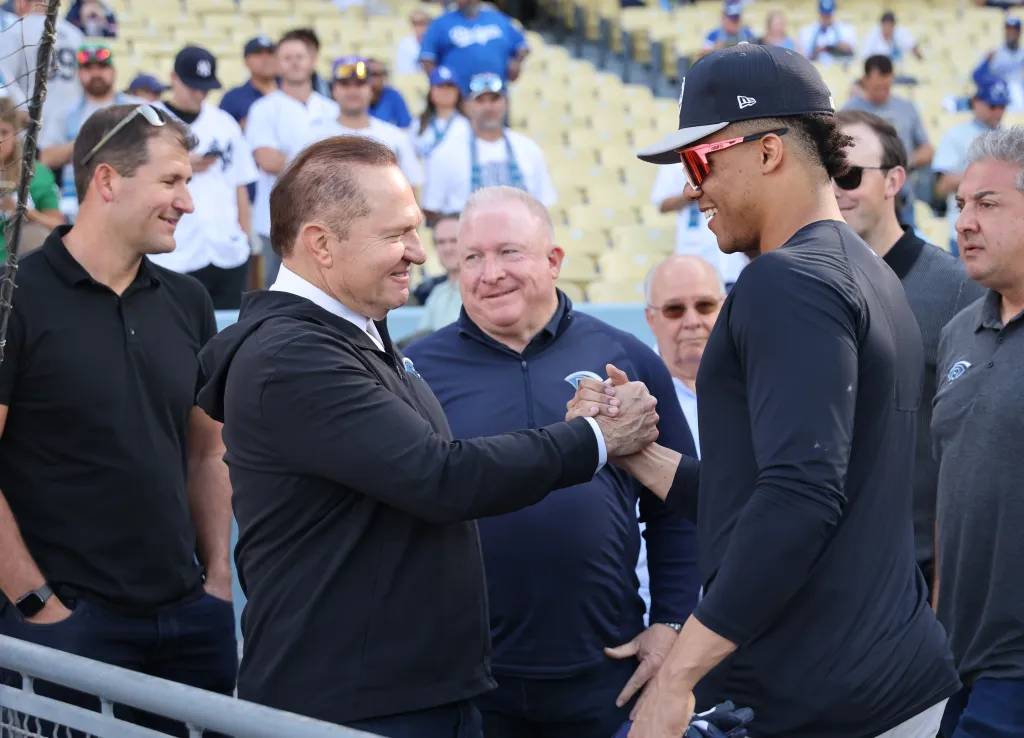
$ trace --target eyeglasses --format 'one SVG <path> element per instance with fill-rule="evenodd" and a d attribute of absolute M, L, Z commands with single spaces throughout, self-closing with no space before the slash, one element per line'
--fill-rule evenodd
<path fill-rule="evenodd" d="M 504 88 L 504 84 L 502 80 L 498 75 L 491 73 L 482 73 L 474 76 L 471 80 L 469 86 L 470 92 L 474 97 L 486 93 L 500 94 Z"/>
<path fill-rule="evenodd" d="M 112 138 L 138 116 L 142 117 L 146 122 L 155 127 L 163 127 L 167 122 L 152 105 L 144 104 L 135 108 L 130 114 L 126 116 L 105 134 L 90 150 L 81 160 L 81 165 L 86 165 L 104 145 L 108 143 Z"/>
<path fill-rule="evenodd" d="M 758 140 L 768 135 L 773 134 L 781 136 L 788 132 L 788 128 L 781 128 L 754 134 L 685 148 L 678 151 L 689 183 L 694 190 L 700 190 L 703 181 L 710 175 L 709 155 L 743 143 Z"/>
<path fill-rule="evenodd" d="M 334 76 L 335 81 L 344 81 L 354 79 L 361 81 L 366 81 L 370 75 L 367 65 L 363 60 L 357 62 L 342 64 L 336 68 Z"/>
<path fill-rule="evenodd" d="M 112 62 L 112 51 L 109 47 L 98 45 L 96 46 L 83 46 L 77 51 L 76 58 L 78 66 L 83 66 L 93 63 L 100 63 L 109 66 Z"/>
<path fill-rule="evenodd" d="M 862 182 L 863 174 L 865 170 L 889 171 L 894 166 L 877 166 L 864 167 L 858 166 L 850 166 L 845 174 L 833 178 L 833 182 L 842 190 L 850 191 L 859 188 Z"/>
<path fill-rule="evenodd" d="M 648 305 L 647 307 L 653 310 L 660 312 L 665 319 L 670 320 L 676 320 L 682 318 L 691 308 L 684 303 L 668 303 L 662 306 Z M 713 314 L 720 306 L 721 300 L 702 299 L 695 302 L 692 307 L 697 314 L 705 316 Z"/>

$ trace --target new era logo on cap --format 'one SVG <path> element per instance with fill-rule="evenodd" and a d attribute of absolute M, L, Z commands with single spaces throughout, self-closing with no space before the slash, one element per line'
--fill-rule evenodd
<path fill-rule="evenodd" d="M 757 102 L 756 98 L 740 95 L 736 97 L 739 108 L 742 109 L 755 105 Z"/>

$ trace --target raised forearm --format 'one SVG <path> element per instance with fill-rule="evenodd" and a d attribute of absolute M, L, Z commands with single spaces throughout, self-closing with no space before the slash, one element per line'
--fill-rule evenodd
<path fill-rule="evenodd" d="M 627 457 L 619 457 L 612 460 L 617 466 L 622 468 L 663 501 L 665 500 L 672 485 L 678 467 L 682 458 L 682 454 L 659 444 L 655 443 L 648 446 L 640 452 Z"/>

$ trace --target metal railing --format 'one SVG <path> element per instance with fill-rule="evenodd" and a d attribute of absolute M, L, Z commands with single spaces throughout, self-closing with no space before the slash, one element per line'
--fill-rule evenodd
<path fill-rule="evenodd" d="M 80 738 L 167 738 L 167 734 L 134 724 L 115 716 L 114 705 L 124 705 L 178 721 L 186 727 L 189 738 L 199 738 L 205 729 L 237 738 L 380 738 L 370 734 L 191 687 L 5 636 L 0 636 L 0 668 L 21 674 L 21 687 L 0 684 L 0 738 Z M 35 688 L 37 679 L 96 696 L 101 706 L 100 712 L 80 707 L 37 694 Z"/>

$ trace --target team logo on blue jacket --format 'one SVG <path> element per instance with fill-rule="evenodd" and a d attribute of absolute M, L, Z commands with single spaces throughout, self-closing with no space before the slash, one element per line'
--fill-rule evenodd
<path fill-rule="evenodd" d="M 946 377 L 947 384 L 959 379 L 972 366 L 971 362 L 964 360 L 960 360 L 953 364 L 949 370 Z"/>
<path fill-rule="evenodd" d="M 581 371 L 573 372 L 564 378 L 564 381 L 568 382 L 575 390 L 578 390 L 580 383 L 585 377 L 600 382 L 603 380 L 595 373 L 590 371 L 583 370 Z"/>
<path fill-rule="evenodd" d="M 403 366 L 406 373 L 420 379 L 422 379 L 421 375 L 417 371 L 412 360 L 407 357 L 403 357 L 402 360 Z"/>

